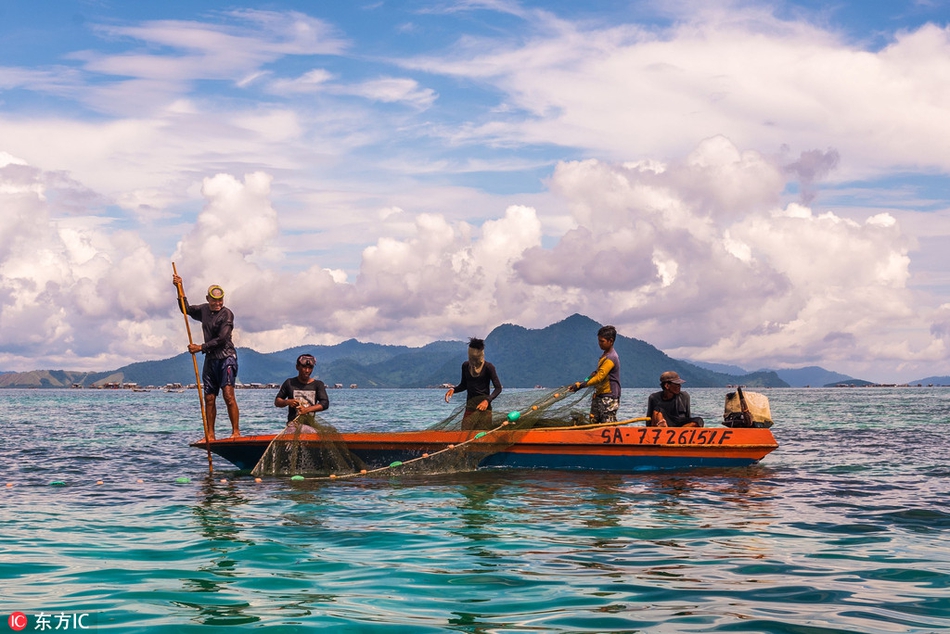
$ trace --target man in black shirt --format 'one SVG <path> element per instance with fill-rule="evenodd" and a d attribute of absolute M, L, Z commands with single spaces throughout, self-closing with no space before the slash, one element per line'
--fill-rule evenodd
<path fill-rule="evenodd" d="M 234 316 L 231 310 L 224 307 L 224 291 L 219 285 L 211 285 L 206 296 L 207 303 L 194 306 L 188 304 L 187 298 L 182 298 L 184 306 L 179 305 L 187 315 L 201 322 L 204 340 L 203 344 L 189 344 L 188 351 L 193 354 L 204 353 L 205 357 L 202 373 L 208 440 L 215 440 L 216 400 L 218 392 L 222 391 L 232 429 L 231 437 L 240 437 L 239 424 L 239 411 L 235 396 L 234 389 L 238 368 L 236 350 L 232 342 Z M 180 276 L 174 275 L 173 282 L 177 289 L 182 283 Z"/>
<path fill-rule="evenodd" d="M 503 390 L 494 365 L 485 361 L 484 340 L 471 337 L 468 350 L 468 360 L 461 365 L 461 382 L 446 392 L 444 399 L 447 403 L 456 392 L 467 391 L 468 396 L 461 426 L 463 430 L 480 429 L 492 429 L 491 403 Z M 493 388 L 490 394 L 489 388 Z"/>
<path fill-rule="evenodd" d="M 648 398 L 647 415 L 650 419 L 646 426 L 667 427 L 704 427 L 704 419 L 692 416 L 690 408 L 690 398 L 688 393 L 681 390 L 681 385 L 685 382 L 679 376 L 677 372 L 669 371 L 661 373 L 660 382 L 662 391 L 651 394 Z"/>
<path fill-rule="evenodd" d="M 291 421 L 303 414 L 324 411 L 330 406 L 325 384 L 311 377 L 315 364 L 315 358 L 309 354 L 301 354 L 296 361 L 297 376 L 286 379 L 281 386 L 274 402 L 275 407 L 288 407 L 287 421 Z"/>

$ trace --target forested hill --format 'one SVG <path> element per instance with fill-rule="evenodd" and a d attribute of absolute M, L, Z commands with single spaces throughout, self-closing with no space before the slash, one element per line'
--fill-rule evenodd
<path fill-rule="evenodd" d="M 519 386 L 557 386 L 584 379 L 595 370 L 600 354 L 596 334 L 601 325 L 585 316 L 576 314 L 564 320 L 540 330 L 532 330 L 509 324 L 498 326 L 486 339 L 486 357 L 495 363 L 503 382 Z M 625 387 L 658 387 L 658 376 L 667 369 L 676 371 L 692 387 L 722 387 L 732 384 L 755 386 L 787 387 L 786 383 L 770 372 L 748 374 L 741 377 L 704 369 L 684 361 L 674 359 L 646 342 L 619 334 L 614 346 L 621 360 L 621 380 Z"/>
<path fill-rule="evenodd" d="M 461 363 L 467 359 L 467 341 L 439 341 L 417 348 L 361 342 L 352 339 L 333 346 L 306 345 L 266 354 L 245 348 L 239 349 L 239 380 L 243 383 L 278 383 L 295 374 L 294 361 L 301 352 L 313 353 L 317 359 L 315 375 L 329 385 L 337 383 L 362 387 L 426 387 L 459 382 Z M 497 327 L 486 336 L 486 358 L 496 366 L 503 385 L 507 387 L 559 386 L 583 379 L 593 371 L 600 355 L 596 334 L 601 325 L 586 316 L 576 315 L 542 329 L 529 329 L 508 323 Z M 670 357 L 648 343 L 620 334 L 615 345 L 621 360 L 622 384 L 626 387 L 657 387 L 659 373 L 674 369 L 693 387 L 722 387 L 734 384 L 763 387 L 788 387 L 773 371 L 736 375 L 713 371 Z M 194 383 L 194 368 L 189 354 L 184 353 L 169 359 L 139 362 L 108 372 L 87 373 L 58 370 L 0 374 L 0 387 L 68 387 L 74 383 L 87 387 L 108 382 L 123 382 L 157 386 L 173 383 Z"/>

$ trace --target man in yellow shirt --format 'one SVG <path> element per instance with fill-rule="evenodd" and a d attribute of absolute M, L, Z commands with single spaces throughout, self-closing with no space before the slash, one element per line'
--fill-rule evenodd
<path fill-rule="evenodd" d="M 597 334 L 599 347 L 603 352 L 598 362 L 597 369 L 584 381 L 577 382 L 568 388 L 572 392 L 591 386 L 595 387 L 591 403 L 590 416 L 592 423 L 601 423 L 616 422 L 620 403 L 621 390 L 620 379 L 620 363 L 619 356 L 614 348 L 617 332 L 615 327 L 609 325 L 601 327 Z"/>

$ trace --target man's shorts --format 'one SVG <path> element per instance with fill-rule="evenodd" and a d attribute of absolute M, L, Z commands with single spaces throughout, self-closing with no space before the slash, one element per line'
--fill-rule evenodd
<path fill-rule="evenodd" d="M 609 394 L 597 395 L 592 397 L 590 415 L 592 423 L 603 423 L 616 422 L 620 403 L 620 399 Z"/>
<path fill-rule="evenodd" d="M 205 394 L 217 395 L 222 387 L 235 385 L 238 368 L 237 357 L 228 357 L 221 359 L 210 358 L 206 357 L 204 363 L 202 374 L 202 381 Z"/>

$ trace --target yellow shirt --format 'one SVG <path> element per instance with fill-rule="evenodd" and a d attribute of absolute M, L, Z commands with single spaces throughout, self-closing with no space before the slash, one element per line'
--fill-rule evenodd
<path fill-rule="evenodd" d="M 600 358 L 597 369 L 586 382 L 589 386 L 595 386 L 595 395 L 612 394 L 619 398 L 619 372 L 614 372 L 619 369 L 619 359 L 612 349 Z M 612 383 L 616 383 L 616 389 L 612 389 Z"/>

